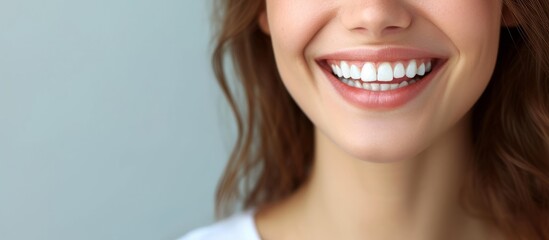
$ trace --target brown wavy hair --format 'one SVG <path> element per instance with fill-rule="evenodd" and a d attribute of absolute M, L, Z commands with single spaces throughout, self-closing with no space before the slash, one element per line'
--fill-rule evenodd
<path fill-rule="evenodd" d="M 549 239 L 549 0 L 503 0 L 504 7 L 517 22 L 515 27 L 504 27 L 501 32 L 499 53 L 495 70 L 488 87 L 473 108 L 473 132 L 475 152 L 468 181 L 466 196 L 475 196 L 469 201 L 472 213 L 476 205 L 476 214 L 494 221 L 510 239 Z M 237 131 L 236 143 L 218 187 L 216 197 L 216 210 L 218 217 L 224 217 L 232 213 L 241 200 L 243 208 L 258 207 L 281 200 L 293 193 L 307 180 L 313 159 L 314 139 L 313 125 L 295 103 L 283 85 L 276 67 L 270 38 L 261 31 L 257 23 L 258 15 L 266 6 L 263 0 L 215 0 L 214 8 L 215 44 L 212 60 L 215 75 L 235 115 Z M 228 81 L 227 77 L 232 68 L 236 71 L 237 81 Z M 233 64 L 227 66 L 227 55 Z"/>

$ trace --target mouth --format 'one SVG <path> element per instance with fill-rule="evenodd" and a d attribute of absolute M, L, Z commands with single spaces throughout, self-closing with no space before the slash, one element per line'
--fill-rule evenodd
<path fill-rule="evenodd" d="M 431 58 L 425 59 L 413 59 L 404 61 L 388 62 L 367 62 L 353 61 L 331 60 L 325 60 L 319 65 L 331 73 L 333 77 L 337 78 L 340 82 L 352 87 L 372 91 L 390 91 L 410 86 L 422 80 L 432 72 L 433 66 L 437 67 L 441 59 Z"/>
<path fill-rule="evenodd" d="M 316 61 L 330 81 L 338 93 L 346 100 L 352 104 L 361 108 L 374 109 L 390 109 L 399 107 L 413 100 L 425 89 L 440 70 L 446 61 L 446 59 L 439 57 L 430 57 L 426 54 L 421 54 L 421 56 L 415 57 L 407 51 L 408 55 L 398 57 L 398 54 L 393 54 L 385 59 L 379 53 L 376 57 L 360 56 L 342 53 L 325 57 Z"/>

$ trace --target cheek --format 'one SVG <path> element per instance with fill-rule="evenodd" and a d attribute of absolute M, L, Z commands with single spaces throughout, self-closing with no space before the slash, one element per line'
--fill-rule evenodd
<path fill-rule="evenodd" d="M 275 52 L 292 54 L 295 57 L 302 57 L 305 48 L 308 44 L 326 23 L 330 18 L 330 1 L 316 0 L 305 1 L 287 0 L 267 0 L 267 12 L 271 34 L 272 41 L 275 48 Z"/>
<path fill-rule="evenodd" d="M 305 56 L 305 50 L 310 44 L 317 34 L 333 17 L 333 8 L 329 3 L 333 1 L 317 0 L 300 1 L 292 0 L 267 0 L 267 15 L 269 23 L 270 33 L 277 67 L 285 86 L 295 100 L 304 110 L 311 109 L 315 109 L 314 92 L 316 88 L 313 74 Z"/>
<path fill-rule="evenodd" d="M 497 0 L 467 0 L 453 1 L 445 0 L 444 3 L 439 5 L 439 11 L 433 11 L 436 16 L 438 26 L 448 37 L 453 45 L 456 56 L 449 65 L 452 67 L 448 75 L 451 80 L 447 82 L 445 93 L 450 93 L 441 96 L 443 107 L 447 109 L 455 109 L 449 113 L 452 113 L 442 117 L 455 119 L 460 117 L 471 108 L 483 92 L 491 77 L 496 63 L 500 28 L 501 10 L 501 1 Z"/>
<path fill-rule="evenodd" d="M 440 20 L 437 22 L 442 26 L 441 28 L 449 37 L 456 46 L 460 54 L 474 54 L 470 57 L 481 57 L 487 53 L 493 56 L 493 50 L 498 48 L 496 42 L 499 37 L 499 33 L 501 16 L 501 4 L 499 0 L 462 0 L 458 1 L 451 1 L 457 3 L 445 5 L 445 10 L 435 12 Z"/>
<path fill-rule="evenodd" d="M 501 24 L 501 13 L 502 5 L 501 0 L 461 0 L 457 1 L 453 0 L 424 0 L 422 9 L 430 19 L 449 39 L 452 44 L 457 55 L 461 58 L 475 59 L 476 58 L 495 58 L 494 53 L 497 49 L 497 42 L 499 38 L 499 31 Z"/>

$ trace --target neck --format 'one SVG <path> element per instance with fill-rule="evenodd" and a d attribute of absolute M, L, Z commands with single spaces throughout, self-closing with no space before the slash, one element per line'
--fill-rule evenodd
<path fill-rule="evenodd" d="M 304 222 L 308 222 L 315 226 L 317 237 L 328 236 L 332 239 L 449 239 L 450 235 L 460 239 L 459 234 L 463 234 L 462 239 L 471 239 L 467 232 L 479 227 L 463 210 L 460 203 L 460 191 L 466 175 L 468 162 L 471 158 L 471 141 L 468 122 L 464 120 L 421 154 L 400 161 L 388 163 L 375 163 L 351 157 L 340 150 L 322 134 L 317 132 L 315 162 L 310 181 L 303 189 L 302 196 L 304 216 Z"/>
<path fill-rule="evenodd" d="M 461 214 L 459 206 L 459 191 L 463 181 L 470 150 L 470 139 L 465 129 L 455 128 L 442 139 L 421 154 L 401 161 L 389 163 L 374 163 L 350 157 L 342 152 L 323 135 L 318 133 L 316 158 L 311 180 L 304 191 L 304 200 L 313 219 L 321 219 L 334 230 L 332 234 L 348 239 L 448 239 L 440 236 Z"/>
<path fill-rule="evenodd" d="M 401 239 L 415 240 L 462 239 L 490 239 L 485 236 L 493 233 L 490 226 L 468 215 L 464 210 L 460 202 L 460 191 L 463 185 L 472 149 L 468 121 L 464 120 L 446 134 L 433 145 L 418 155 L 400 161 L 388 163 L 376 163 L 354 158 L 343 152 L 321 133 L 316 132 L 316 158 L 310 179 L 298 192 L 278 207 L 278 211 L 266 211 L 271 213 L 278 212 L 280 216 L 287 215 L 284 221 L 279 221 L 277 232 L 281 233 L 285 229 L 294 227 L 290 234 L 279 237 L 275 239 Z M 266 235 L 276 236 L 264 231 Z"/>

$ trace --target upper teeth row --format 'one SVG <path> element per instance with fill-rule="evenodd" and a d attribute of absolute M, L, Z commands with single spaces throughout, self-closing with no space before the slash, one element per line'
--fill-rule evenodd
<path fill-rule="evenodd" d="M 411 60 L 406 63 L 400 62 L 382 62 L 378 64 L 376 69 L 376 63 L 368 62 L 361 64 L 350 64 L 346 61 L 342 61 L 338 64 L 332 62 L 331 67 L 334 74 L 341 78 L 361 80 L 365 82 L 381 81 L 388 82 L 394 79 L 402 78 L 405 76 L 409 78 L 413 78 L 417 75 L 422 76 L 427 72 L 431 72 L 431 61 L 429 60 L 423 61 L 415 60 Z"/>

